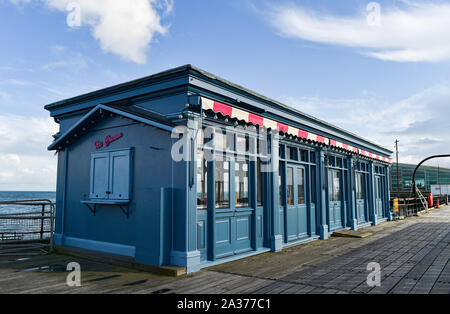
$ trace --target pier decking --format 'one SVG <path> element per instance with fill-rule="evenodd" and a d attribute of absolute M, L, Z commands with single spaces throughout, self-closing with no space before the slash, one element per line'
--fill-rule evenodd
<path fill-rule="evenodd" d="M 261 294 L 268 293 L 423 293 L 450 294 L 450 227 L 450 207 L 445 207 L 422 216 L 394 222 L 387 222 L 374 227 L 365 228 L 362 232 L 371 232 L 372 236 L 364 238 L 342 237 L 333 237 L 325 241 L 317 241 L 286 249 L 279 253 L 267 253 L 205 269 L 198 273 L 177 278 L 152 274 L 145 272 L 86 259 L 57 254 L 19 258 L 0 257 L 0 293 L 134 293 L 157 294 L 211 293 L 228 294 L 253 293 Z M 373 288 L 366 284 L 367 272 L 366 267 L 369 262 L 378 262 L 381 266 L 382 286 Z M 67 272 L 66 267 L 69 262 L 78 262 L 81 267 L 81 287 L 67 287 L 66 282 Z"/>

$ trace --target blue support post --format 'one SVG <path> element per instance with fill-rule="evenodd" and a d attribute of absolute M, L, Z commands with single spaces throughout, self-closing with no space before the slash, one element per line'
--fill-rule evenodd
<path fill-rule="evenodd" d="M 386 182 L 385 186 L 386 196 L 387 196 L 385 202 L 386 206 L 387 216 L 386 216 L 390 222 L 391 221 L 393 220 L 392 213 L 390 209 L 390 179 L 389 181 L 390 175 L 390 167 L 386 165 L 385 182 Z"/>
<path fill-rule="evenodd" d="M 252 155 L 249 159 L 249 187 L 252 189 L 249 189 L 249 196 L 250 204 L 249 202 L 250 207 L 255 211 L 251 218 L 251 228 L 252 232 L 251 237 L 251 246 L 253 250 L 257 250 L 258 246 L 257 235 L 257 158 Z M 250 151 L 257 152 L 257 145 L 256 140 L 250 140 Z"/>
<path fill-rule="evenodd" d="M 271 217 L 271 228 L 272 232 L 271 237 L 271 247 L 272 251 L 276 252 L 281 251 L 283 244 L 283 239 L 280 228 L 279 198 L 278 175 L 279 177 L 279 135 L 272 132 L 271 141 L 271 145 L 270 176 L 271 197 L 270 201 Z"/>
<path fill-rule="evenodd" d="M 320 237 L 323 241 L 329 238 L 329 227 L 327 223 L 327 217 L 326 210 L 327 212 L 326 195 L 326 189 L 327 187 L 325 183 L 326 177 L 325 158 L 325 154 L 324 150 L 320 149 L 317 155 L 317 166 L 319 174 L 318 178 L 317 178 L 320 196 L 320 205 L 319 203 L 320 209 Z"/>
<path fill-rule="evenodd" d="M 375 173 L 374 175 L 375 170 L 375 166 L 372 160 L 369 163 L 369 211 L 370 219 L 373 225 L 377 225 L 376 203 L 375 194 Z"/>
<path fill-rule="evenodd" d="M 348 198 L 349 202 L 348 203 L 350 216 L 349 217 L 350 226 L 352 230 L 358 230 L 358 224 L 356 214 L 356 207 L 357 207 L 355 194 L 354 177 L 354 173 L 353 169 L 354 163 L 354 159 L 351 155 L 347 160 L 348 164 Z"/>
<path fill-rule="evenodd" d="M 199 126 L 199 122 L 195 120 L 190 116 L 187 122 L 188 134 L 183 134 L 183 149 L 185 160 L 174 164 L 174 170 L 181 181 L 176 183 L 180 188 L 175 190 L 174 198 L 173 217 L 173 248 L 170 255 L 171 264 L 178 266 L 185 266 L 187 269 L 187 273 L 195 272 L 200 270 L 201 255 L 197 248 L 197 218 L 196 197 L 195 184 L 191 183 L 193 177 L 195 181 L 196 171 L 196 142 L 192 140 L 194 135 Z M 180 187 L 184 184 L 184 188 Z M 185 174 L 183 177 L 181 173 Z"/>

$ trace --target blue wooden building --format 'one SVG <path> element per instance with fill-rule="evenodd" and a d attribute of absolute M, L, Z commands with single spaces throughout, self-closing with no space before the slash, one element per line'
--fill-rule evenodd
<path fill-rule="evenodd" d="M 317 239 L 327 239 L 333 231 L 377 224 L 390 218 L 389 199 L 389 168 L 391 151 L 365 139 L 192 66 L 188 65 L 133 81 L 54 103 L 45 107 L 61 128 L 49 149 L 58 152 L 57 194 L 55 244 L 126 256 L 141 264 L 158 266 L 165 265 L 186 266 L 188 272 L 195 272 L 203 267 L 263 252 L 281 250 L 285 247 Z"/>

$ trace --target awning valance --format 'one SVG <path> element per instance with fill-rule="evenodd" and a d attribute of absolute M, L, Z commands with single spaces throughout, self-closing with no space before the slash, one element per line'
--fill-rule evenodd
<path fill-rule="evenodd" d="M 386 162 L 391 163 L 391 159 L 372 153 L 351 145 L 304 130 L 258 115 L 234 107 L 226 104 L 203 97 L 201 97 L 202 106 L 203 110 L 211 110 L 216 113 L 219 113 L 225 116 L 242 121 L 270 129 L 275 130 L 300 138 L 313 141 L 322 144 L 338 148 L 373 159 Z"/>

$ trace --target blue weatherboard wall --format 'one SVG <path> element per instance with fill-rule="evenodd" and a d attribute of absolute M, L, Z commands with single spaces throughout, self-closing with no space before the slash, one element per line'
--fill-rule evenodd
<path fill-rule="evenodd" d="M 51 104 L 45 107 L 60 126 L 60 131 L 49 149 L 58 151 L 55 244 L 62 246 L 70 246 L 128 256 L 138 263 L 152 265 L 177 265 L 187 267 L 188 272 L 194 272 L 205 266 L 269 250 L 278 251 L 287 246 L 319 238 L 326 239 L 335 230 L 346 228 L 356 229 L 371 224 L 376 224 L 389 218 L 389 165 L 311 142 L 287 137 L 283 134 L 269 133 L 266 137 L 267 152 L 263 155 L 248 154 L 248 171 L 249 205 L 243 208 L 235 207 L 234 192 L 237 188 L 234 178 L 230 179 L 230 207 L 216 210 L 215 171 L 219 164 L 214 160 L 207 162 L 207 208 L 197 208 L 197 190 L 199 182 L 197 171 L 197 151 L 203 145 L 198 138 L 183 138 L 185 155 L 193 157 L 192 161 L 173 161 L 171 155 L 172 145 L 180 139 L 170 136 L 174 127 L 185 126 L 194 134 L 203 127 L 208 126 L 218 129 L 228 125 L 237 134 L 246 134 L 250 139 L 250 146 L 256 151 L 255 138 L 259 131 L 255 128 L 246 128 L 218 114 L 201 111 L 200 95 L 205 97 L 324 136 L 346 142 L 385 157 L 389 156 L 392 152 L 357 136 L 297 111 L 191 66 L 184 66 L 141 79 Z M 258 183 L 257 158 L 269 158 L 269 172 L 261 174 L 262 204 L 257 203 L 257 189 Z M 108 146 L 94 147 L 95 142 L 104 142 L 105 137 L 122 134 Z M 231 175 L 238 170 L 237 153 L 233 153 L 228 170 Z M 356 175 L 362 176 L 364 193 L 357 193 Z M 340 200 L 331 199 L 330 187 L 339 188 Z M 293 173 L 291 194 L 289 174 Z"/>

